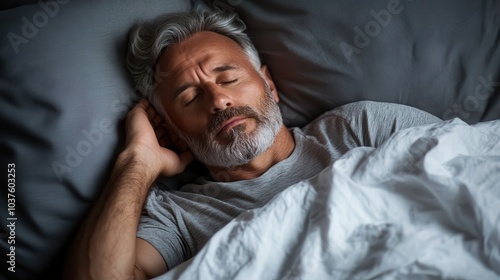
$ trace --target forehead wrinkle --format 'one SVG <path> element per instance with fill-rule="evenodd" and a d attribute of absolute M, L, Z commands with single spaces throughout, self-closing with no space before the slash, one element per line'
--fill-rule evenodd
<path fill-rule="evenodd" d="M 167 81 L 165 88 L 163 88 L 170 92 L 173 91 L 172 95 L 169 94 L 170 97 L 173 98 L 177 97 L 181 92 L 193 84 L 193 80 L 196 81 L 197 79 L 195 71 L 192 71 L 193 68 L 192 65 L 195 64 L 188 60 L 183 61 L 185 62 L 179 64 L 179 66 L 175 67 L 170 71 L 168 73 L 166 77 Z M 185 82 L 185 76 L 190 76 Z M 190 64 L 186 66 L 186 63 Z M 179 86 L 179 81 L 181 82 Z"/>
<path fill-rule="evenodd" d="M 180 87 L 190 83 L 193 84 L 199 79 L 199 74 L 203 73 L 203 75 L 208 76 L 213 72 L 218 73 L 230 70 L 228 65 L 240 70 L 243 65 L 233 59 L 227 59 L 237 53 L 244 56 L 245 60 L 250 60 L 241 47 L 236 42 L 231 39 L 219 34 L 210 32 L 201 32 L 194 35 L 186 40 L 172 46 L 164 51 L 161 55 L 159 63 L 166 72 L 162 72 L 162 77 L 158 81 L 161 91 L 167 93 L 170 98 L 175 97 L 173 94 Z M 214 36 L 220 39 L 214 40 Z M 241 57 L 236 60 L 240 61 Z M 226 58 L 224 59 L 216 59 L 218 58 Z M 203 36 L 203 41 L 200 41 Z M 250 61 L 245 61 L 250 64 Z M 167 74 L 165 77 L 163 73 Z"/>
<path fill-rule="evenodd" d="M 240 45 L 233 40 L 225 36 L 212 32 L 204 31 L 196 34 L 186 40 L 174 45 L 165 51 L 162 55 L 163 60 L 168 59 L 166 64 L 167 68 L 173 68 L 174 76 L 178 76 L 176 72 L 180 72 L 184 69 L 188 69 L 192 66 L 182 67 L 189 61 L 193 62 L 191 64 L 196 63 L 205 75 L 209 74 L 211 69 L 210 64 L 206 64 L 206 67 L 203 67 L 203 63 L 210 60 L 212 58 L 220 55 L 225 56 L 232 51 L 226 49 L 230 46 L 233 51 L 237 51 L 239 54 L 244 55 L 247 60 L 248 58 Z M 186 58 L 181 60 L 173 59 L 169 59 L 173 54 Z M 200 42 L 200 36 L 208 37 L 212 39 L 204 39 L 202 45 Z M 172 60 L 173 61 L 177 62 L 177 65 L 171 65 Z M 212 38 L 216 35 L 217 41 Z"/>

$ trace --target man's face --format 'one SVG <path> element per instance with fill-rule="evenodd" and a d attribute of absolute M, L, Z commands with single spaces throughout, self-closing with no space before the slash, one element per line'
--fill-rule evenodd
<path fill-rule="evenodd" d="M 272 81 L 265 67 L 259 72 L 251 63 L 238 44 L 229 38 L 212 32 L 201 32 L 163 52 L 159 59 L 156 79 L 159 83 L 156 91 L 176 133 L 188 146 L 198 159 L 209 166 L 230 167 L 245 164 L 269 148 L 282 125 L 282 119 L 277 105 L 278 97 Z"/>

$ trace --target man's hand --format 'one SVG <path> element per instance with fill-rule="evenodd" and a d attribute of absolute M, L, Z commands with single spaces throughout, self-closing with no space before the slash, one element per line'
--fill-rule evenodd
<path fill-rule="evenodd" d="M 175 136 L 168 133 L 163 118 L 147 100 L 142 100 L 128 113 L 126 126 L 127 134 L 126 151 L 148 166 L 153 177 L 157 177 L 160 173 L 167 176 L 172 176 L 181 173 L 193 159 L 193 155 L 185 146 L 176 148 L 182 148 L 179 155 L 171 149 L 173 146 L 173 140 L 176 140 Z"/>
<path fill-rule="evenodd" d="M 146 100 L 142 100 L 130 111 L 127 117 L 126 148 L 117 158 L 110 181 L 89 214 L 74 240 L 67 262 L 65 278 L 73 280 L 100 279 L 144 279 L 158 275 L 167 271 L 167 267 L 158 251 L 148 243 L 137 238 L 137 230 L 142 208 L 150 187 L 159 174 L 170 176 L 181 173 L 192 160 L 192 154 L 183 146 L 179 155 L 168 147 L 171 143 L 165 129 L 162 125 L 162 118 Z"/>

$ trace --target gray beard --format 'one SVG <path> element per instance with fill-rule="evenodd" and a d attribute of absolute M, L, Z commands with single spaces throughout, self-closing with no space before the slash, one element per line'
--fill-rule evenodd
<path fill-rule="evenodd" d="M 266 95 L 263 101 L 263 110 L 260 114 L 253 109 L 247 106 L 235 108 L 229 108 L 223 111 L 217 113 L 209 125 L 208 133 L 202 137 L 195 137 L 185 135 L 174 126 L 174 128 L 179 138 L 183 140 L 198 160 L 208 166 L 226 168 L 230 168 L 246 164 L 269 148 L 272 144 L 283 123 L 281 113 L 277 104 L 274 99 L 268 86 L 266 84 Z M 230 140 L 229 144 L 220 144 L 215 138 L 217 134 L 217 128 L 225 121 L 230 119 L 236 116 L 245 116 L 256 119 L 256 129 L 248 134 L 245 131 L 246 124 L 240 124 L 234 127 L 228 132 Z"/>

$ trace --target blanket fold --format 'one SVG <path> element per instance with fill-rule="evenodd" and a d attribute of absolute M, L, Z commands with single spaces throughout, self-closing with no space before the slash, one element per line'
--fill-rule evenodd
<path fill-rule="evenodd" d="M 406 129 L 398 132 L 379 148 L 360 147 L 352 150 L 314 177 L 294 185 L 278 195 L 264 207 L 243 213 L 218 232 L 195 257 L 156 279 L 500 279 L 500 120 L 470 125 L 456 119 L 448 122 Z"/>

